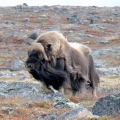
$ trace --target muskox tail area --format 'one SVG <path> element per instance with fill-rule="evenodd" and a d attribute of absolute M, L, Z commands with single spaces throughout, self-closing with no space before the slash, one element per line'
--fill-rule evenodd
<path fill-rule="evenodd" d="M 46 62 L 46 64 L 43 64 L 41 68 L 41 72 L 42 78 L 43 78 L 46 85 L 49 84 L 47 85 L 52 85 L 53 87 L 54 88 L 58 90 L 63 86 L 63 84 L 69 80 L 67 75 L 65 71 L 56 69 L 53 67 L 52 68 L 50 64 Z"/>

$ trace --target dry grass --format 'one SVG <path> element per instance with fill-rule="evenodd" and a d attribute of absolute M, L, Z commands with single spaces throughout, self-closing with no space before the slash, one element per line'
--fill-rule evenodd
<path fill-rule="evenodd" d="M 118 58 L 116 57 L 118 56 L 108 55 L 104 55 L 101 57 L 102 56 L 98 57 L 98 59 L 107 61 L 106 64 L 107 66 L 112 67 L 118 67 L 120 64 L 120 59 Z"/>
<path fill-rule="evenodd" d="M 107 90 L 103 92 L 105 93 L 101 92 L 97 92 L 97 97 L 94 97 L 90 92 L 83 94 L 78 94 L 74 97 L 75 96 L 69 97 L 71 96 L 65 96 L 68 98 L 72 101 L 76 103 L 81 103 L 82 105 L 90 110 L 91 110 L 91 108 L 98 100 L 99 99 L 106 96 L 107 95 L 111 92 L 111 91 L 116 93 L 117 91 L 117 94 L 120 90 L 120 76 L 104 76 L 106 77 L 101 77 L 100 79 L 101 83 L 100 84 L 100 88 L 105 88 L 103 87 L 108 88 L 109 88 L 108 90 L 106 89 Z"/>
<path fill-rule="evenodd" d="M 106 35 L 106 33 L 99 31 L 101 30 L 88 29 L 84 31 L 86 34 L 90 34 L 96 36 L 102 36 L 103 34 Z"/>
<path fill-rule="evenodd" d="M 50 102 L 50 101 L 48 102 L 40 100 L 38 102 L 37 100 L 33 101 L 24 99 L 20 97 L 14 98 L 10 98 L 0 97 L 0 109 L 1 107 L 0 114 L 0 119 L 6 120 L 10 119 L 15 120 L 31 120 L 36 118 L 36 119 L 41 116 L 44 116 L 48 114 L 57 113 L 59 115 L 60 115 L 72 109 L 69 108 L 57 109 L 58 110 L 54 109 L 53 108 L 55 104 L 55 102 Z M 89 99 L 89 94 L 88 97 L 83 95 L 82 94 L 80 99 L 80 96 L 78 99 L 82 101 L 84 101 Z M 103 117 L 97 120 L 112 120 L 109 116 L 108 116 L 104 116 L 106 117 Z M 88 120 L 95 120 L 97 119 L 85 119 Z M 91 103 L 89 104 L 88 102 L 87 106 L 90 105 L 91 105 Z M 94 101 L 97 99 L 93 99 Z M 91 102 L 91 97 L 90 100 Z M 82 103 L 84 102 L 80 102 Z"/>
<path fill-rule="evenodd" d="M 114 86 L 112 87 L 116 86 L 120 86 L 120 76 L 104 76 L 106 77 L 101 77 L 101 86 L 107 86 L 111 87 Z"/>
<path fill-rule="evenodd" d="M 20 97 L 16 98 L 10 98 L 0 97 L 0 120 L 9 120 L 7 119 L 16 120 L 31 120 L 39 117 L 44 116 L 48 114 L 51 114 L 55 112 L 60 115 L 61 114 L 62 114 L 68 111 L 69 109 L 70 111 L 70 108 L 56 109 L 58 110 L 54 109 L 53 108 L 55 104 L 55 102 L 45 101 L 39 100 L 38 102 L 37 100 L 33 101 L 24 99 Z"/>
<path fill-rule="evenodd" d="M 16 98 L 10 98 L 0 97 L 0 109 L 1 107 L 0 114 L 0 119 L 2 120 L 2 119 L 6 120 L 10 119 L 15 120 L 30 120 L 38 117 L 48 115 L 46 114 L 56 113 L 60 115 L 70 110 L 70 108 L 59 109 L 57 110 L 53 109 L 53 107 L 55 104 L 55 102 L 38 101 L 37 100 L 33 101 L 24 99 L 20 97 Z M 98 97 L 96 98 L 91 95 L 92 94 L 87 93 L 85 94 L 79 94 L 74 97 L 66 96 L 66 97 L 70 98 L 70 100 L 76 103 L 80 103 L 89 110 L 91 111 L 92 106 L 98 101 L 98 99 L 105 96 L 105 94 L 103 94 L 97 93 Z M 107 77 L 101 77 L 101 86 L 113 86 L 120 85 L 119 82 L 119 80 L 120 76 L 111 76 Z M 104 116 L 98 119 L 99 120 L 114 120 L 111 116 Z M 13 112 L 11 112 L 10 113 L 9 108 L 13 110 Z M 96 119 L 87 119 L 90 120 L 98 120 Z M 112 84 L 113 82 L 111 81 L 114 81 L 115 84 L 114 85 Z M 115 119 L 115 120 L 119 120 L 120 119 Z"/>

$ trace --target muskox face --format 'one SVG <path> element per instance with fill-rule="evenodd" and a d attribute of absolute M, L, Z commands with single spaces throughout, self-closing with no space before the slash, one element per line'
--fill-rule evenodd
<path fill-rule="evenodd" d="M 32 74 L 35 79 L 39 79 L 40 81 L 40 70 L 43 63 L 44 65 L 45 60 L 42 53 L 36 50 L 32 50 L 34 51 L 29 51 L 28 53 L 28 57 L 26 63 L 26 67 L 28 70 L 30 74 Z"/>

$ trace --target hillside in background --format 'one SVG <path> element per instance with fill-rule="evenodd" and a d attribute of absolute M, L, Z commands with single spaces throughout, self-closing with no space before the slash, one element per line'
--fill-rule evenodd
<path fill-rule="evenodd" d="M 93 6 L 89 7 L 81 7 L 59 6 L 50 6 L 52 7 L 44 6 L 33 7 L 25 6 L 20 5 L 22 6 L 8 7 L 0 7 L 0 28 L 1 26 L 0 35 L 0 68 L 8 68 L 13 62 L 17 55 L 23 59 L 26 59 L 27 56 L 26 53 L 28 47 L 34 40 L 33 40 L 29 38 L 32 33 L 33 35 L 34 33 L 33 38 L 34 39 L 36 34 L 39 35 L 44 32 L 52 30 L 56 30 L 61 32 L 65 35 L 68 40 L 68 41 L 77 42 L 88 45 L 93 50 L 93 54 L 98 62 L 96 64 L 100 63 L 100 67 L 118 67 L 120 64 L 120 56 L 119 52 L 120 48 L 120 14 L 119 7 L 97 7 Z"/>

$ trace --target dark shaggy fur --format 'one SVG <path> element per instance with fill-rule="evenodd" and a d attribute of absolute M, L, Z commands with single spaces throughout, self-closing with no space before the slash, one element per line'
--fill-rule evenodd
<path fill-rule="evenodd" d="M 43 57 L 42 53 L 38 52 L 40 51 L 32 50 L 34 51 L 28 52 L 28 58 L 26 62 L 26 65 L 30 73 L 31 74 L 32 74 L 35 79 L 44 83 L 47 86 L 48 90 L 50 85 L 53 86 L 54 89 L 59 90 L 63 85 L 64 87 L 64 83 L 69 80 L 69 79 L 66 72 L 65 73 L 64 67 L 64 65 L 65 67 L 64 62 L 65 64 L 64 59 L 57 59 L 57 63 L 54 67 L 54 63 L 51 61 L 45 61 L 45 59 Z"/>
<path fill-rule="evenodd" d="M 75 73 L 67 73 L 66 69 L 65 60 L 62 58 L 57 58 L 56 63 L 55 65 L 53 61 L 45 61 L 44 57 L 43 57 L 42 53 L 38 52 L 40 51 L 34 50 L 30 52 L 28 52 L 28 58 L 26 62 L 27 67 L 30 73 L 31 74 L 32 74 L 35 79 L 45 84 L 48 89 L 49 89 L 50 84 L 54 89 L 59 90 L 63 87 L 64 89 L 64 93 L 67 89 L 68 90 L 72 91 L 73 95 L 77 94 L 75 93 L 82 90 L 83 86 L 83 85 L 85 81 L 83 78 L 84 78 L 81 74 Z M 66 83 L 69 84 L 71 85 L 66 85 Z"/>

